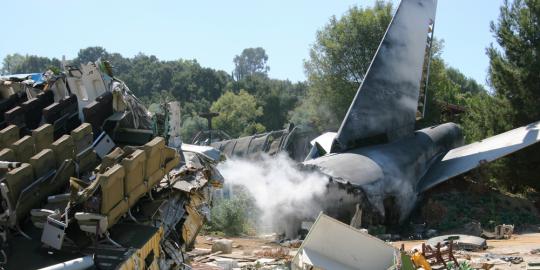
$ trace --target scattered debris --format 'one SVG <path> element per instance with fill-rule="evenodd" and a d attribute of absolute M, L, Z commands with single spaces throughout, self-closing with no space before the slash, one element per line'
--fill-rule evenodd
<path fill-rule="evenodd" d="M 427 244 L 433 247 L 437 246 L 438 242 L 444 245 L 451 241 L 456 245 L 458 250 L 467 250 L 469 251 L 482 250 L 487 248 L 486 240 L 482 238 L 474 236 L 468 235 L 457 234 L 455 235 L 445 235 L 437 237 L 432 238 L 427 240 Z"/>
<path fill-rule="evenodd" d="M 387 269 L 394 265 L 395 254 L 399 254 L 398 250 L 378 239 L 349 226 L 321 213 L 312 227 L 293 260 L 291 265 L 292 269 Z"/>

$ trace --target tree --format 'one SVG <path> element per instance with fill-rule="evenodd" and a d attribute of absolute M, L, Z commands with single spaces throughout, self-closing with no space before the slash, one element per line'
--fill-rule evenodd
<path fill-rule="evenodd" d="M 13 54 L 7 54 L 3 60 L 3 65 L 1 71 L 2 74 L 13 74 L 17 73 L 15 72 L 22 64 L 25 60 L 25 57 L 20 54 L 17 53 Z"/>
<path fill-rule="evenodd" d="M 3 63 L 2 73 L 9 74 L 28 73 L 43 72 L 49 69 L 56 71 L 60 70 L 61 63 L 59 59 L 53 58 L 42 57 L 34 55 L 27 55 L 23 56 L 19 54 L 11 54 L 13 55 L 8 55 L 4 58 Z"/>
<path fill-rule="evenodd" d="M 235 67 L 233 74 L 236 80 L 241 80 L 248 76 L 259 75 L 266 77 L 268 72 L 270 68 L 267 66 L 268 56 L 263 48 L 259 47 L 255 48 L 248 48 L 244 49 L 240 55 L 236 55 L 233 60 Z"/>
<path fill-rule="evenodd" d="M 255 121 L 257 118 L 262 115 L 263 109 L 257 103 L 255 97 L 251 95 L 244 90 L 242 90 L 237 94 L 227 92 L 221 96 L 218 100 L 213 103 L 211 107 L 211 111 L 221 114 L 213 119 L 213 126 L 217 129 L 223 130 L 233 137 L 248 135 L 265 131 L 265 126 Z"/>
<path fill-rule="evenodd" d="M 102 60 L 108 60 L 109 56 L 109 53 L 103 47 L 97 46 L 93 46 L 95 47 L 88 47 L 84 49 L 80 49 L 76 58 L 72 60 L 72 64 L 76 66 L 80 65 L 81 64 L 86 64 L 89 62 L 94 62 L 100 58 L 102 58 Z"/>
<path fill-rule="evenodd" d="M 511 3 L 506 0 L 500 10 L 500 14 L 497 22 L 491 22 L 491 29 L 501 50 L 492 45 L 486 50 L 490 59 L 489 76 L 489 82 L 495 91 L 496 95 L 502 99 L 507 100 L 511 109 L 511 113 L 501 120 L 510 122 L 514 127 L 528 124 L 540 120 L 540 87 L 540 0 L 516 0 Z M 510 172 L 507 181 L 514 183 L 512 188 L 521 188 L 525 185 L 540 189 L 540 184 L 537 180 L 536 171 L 529 169 L 536 167 L 540 164 L 540 145 L 535 145 L 519 152 L 509 157 L 507 170 Z"/>
<path fill-rule="evenodd" d="M 308 95 L 301 106 L 293 113 L 291 117 L 300 121 L 307 118 L 315 122 L 319 129 L 337 129 L 349 106 L 359 86 L 362 81 L 381 40 L 392 18 L 392 6 L 390 2 L 377 1 L 373 8 L 362 8 L 354 7 L 348 10 L 344 16 L 340 18 L 332 17 L 327 25 L 317 32 L 315 42 L 310 50 L 309 59 L 305 61 L 305 69 L 308 79 Z"/>

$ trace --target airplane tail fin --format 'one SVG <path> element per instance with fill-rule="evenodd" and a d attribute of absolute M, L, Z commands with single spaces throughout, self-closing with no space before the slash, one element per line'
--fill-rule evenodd
<path fill-rule="evenodd" d="M 420 96 L 421 88 L 425 87 L 427 80 L 425 73 L 429 67 L 429 61 L 426 62 L 426 57 L 430 58 L 430 52 L 437 0 L 402 0 L 388 28 L 366 75 L 342 123 L 332 147 L 332 152 L 340 152 L 357 147 L 388 142 L 413 133 L 418 109 L 418 100 Z"/>

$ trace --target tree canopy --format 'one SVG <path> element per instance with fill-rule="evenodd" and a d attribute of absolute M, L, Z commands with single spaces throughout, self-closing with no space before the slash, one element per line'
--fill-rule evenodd
<path fill-rule="evenodd" d="M 489 82 L 495 91 L 496 97 L 504 102 L 504 107 L 499 106 L 499 111 L 502 107 L 506 113 L 500 115 L 497 121 L 514 127 L 526 125 L 540 120 L 540 67 L 540 1 L 534 0 L 514 0 L 513 2 L 505 1 L 501 8 L 498 20 L 491 23 L 491 29 L 501 50 L 492 44 L 486 51 L 490 59 L 489 76 Z M 536 173 L 530 169 L 540 164 L 540 144 L 525 149 L 503 160 L 505 164 L 504 169 L 497 176 L 502 179 L 501 174 L 506 180 L 506 185 L 512 189 L 520 189 L 529 186 L 540 188 Z"/>
<path fill-rule="evenodd" d="M 236 55 L 233 60 L 235 67 L 233 74 L 236 80 L 241 80 L 249 76 L 257 75 L 261 75 L 266 77 L 268 72 L 270 68 L 267 64 L 268 56 L 263 48 L 258 47 L 256 48 L 248 48 L 244 49 L 240 55 Z"/>
<path fill-rule="evenodd" d="M 218 100 L 213 103 L 210 111 L 219 113 L 219 115 L 213 119 L 213 125 L 216 129 L 220 129 L 226 131 L 230 135 L 234 137 L 249 135 L 265 131 L 265 127 L 256 121 L 258 117 L 262 115 L 263 111 L 262 107 L 258 105 L 256 99 L 245 90 L 241 90 L 238 94 L 227 92 L 221 96 Z"/>

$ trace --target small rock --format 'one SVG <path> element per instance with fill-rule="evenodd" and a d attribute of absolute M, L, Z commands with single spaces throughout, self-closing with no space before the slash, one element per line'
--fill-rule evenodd
<path fill-rule="evenodd" d="M 221 254 L 230 254 L 232 251 L 232 245 L 233 241 L 231 240 L 225 239 L 222 239 L 215 241 L 212 246 L 212 253 L 214 253 L 220 251 L 223 253 Z"/>

